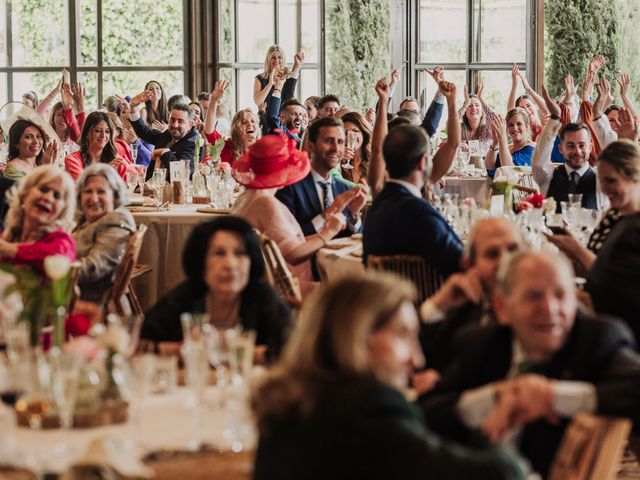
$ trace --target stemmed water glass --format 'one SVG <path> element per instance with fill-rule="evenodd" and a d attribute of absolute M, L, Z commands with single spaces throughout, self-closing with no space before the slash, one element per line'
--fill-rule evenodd
<path fill-rule="evenodd" d="M 153 175 L 149 183 L 154 191 L 155 198 L 156 202 L 156 207 L 160 208 L 162 204 L 162 195 L 164 187 L 166 183 L 166 169 L 162 168 L 154 169 Z"/>
<path fill-rule="evenodd" d="M 57 348 L 53 348 L 49 354 L 49 358 L 51 370 L 51 387 L 54 400 L 57 408 L 63 435 L 65 435 L 72 429 L 74 412 L 78 390 L 79 378 L 82 358 L 74 352 L 65 352 Z M 57 448 L 59 454 L 66 452 L 66 446 L 64 442 Z"/>
<path fill-rule="evenodd" d="M 138 184 L 139 180 L 137 171 L 129 171 L 127 172 L 126 173 L 126 182 L 131 194 L 133 195 L 136 187 Z"/>
<path fill-rule="evenodd" d="M 147 167 L 144 165 L 137 165 L 136 163 L 135 168 L 138 174 L 138 178 L 139 194 L 144 197 L 144 187 L 146 179 L 146 173 Z"/>

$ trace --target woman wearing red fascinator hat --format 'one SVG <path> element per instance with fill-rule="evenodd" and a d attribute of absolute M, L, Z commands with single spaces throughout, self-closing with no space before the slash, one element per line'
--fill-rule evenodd
<path fill-rule="evenodd" d="M 234 163 L 232 174 L 239 183 L 245 186 L 245 191 L 239 196 L 230 213 L 243 218 L 254 227 L 274 240 L 278 245 L 291 271 L 300 281 L 303 291 L 307 291 L 312 281 L 310 258 L 345 227 L 346 218 L 340 212 L 329 215 L 325 220 L 324 227 L 319 233 L 305 237 L 297 221 L 285 205 L 274 197 L 278 189 L 302 180 L 311 171 L 307 153 L 296 149 L 295 142 L 279 135 L 268 135 L 255 142 L 245 154 Z"/>

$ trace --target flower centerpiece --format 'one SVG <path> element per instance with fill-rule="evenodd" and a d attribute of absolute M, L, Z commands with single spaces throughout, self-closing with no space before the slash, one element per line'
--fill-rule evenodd
<path fill-rule="evenodd" d="M 18 316 L 17 322 L 29 322 L 31 345 L 36 346 L 41 344 L 46 350 L 51 342 L 51 335 L 43 335 L 43 328 L 53 326 L 53 344 L 60 347 L 64 341 L 64 324 L 72 296 L 73 284 L 70 273 L 71 269 L 71 261 L 68 257 L 61 255 L 53 255 L 45 258 L 44 264 L 45 276 L 27 265 L 0 264 L 0 269 L 15 277 L 14 283 L 4 289 L 3 300 L 6 301 L 11 295 L 18 294 L 22 303 L 22 310 Z"/>
<path fill-rule="evenodd" d="M 551 197 L 545 198 L 542 194 L 538 193 L 534 193 L 522 201 L 517 204 L 516 209 L 519 212 L 532 209 L 542 209 L 544 213 L 554 213 L 556 210 L 556 204 L 555 199 Z"/>

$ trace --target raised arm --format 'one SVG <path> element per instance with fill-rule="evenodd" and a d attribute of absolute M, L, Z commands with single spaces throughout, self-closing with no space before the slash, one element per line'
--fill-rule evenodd
<path fill-rule="evenodd" d="M 61 73 L 61 77 L 56 85 L 52 90 L 46 97 L 41 100 L 36 108 L 37 113 L 38 113 L 46 119 L 49 115 L 50 107 L 52 103 L 56 97 L 61 91 L 62 87 L 65 83 L 69 83 L 68 78 L 69 75 L 67 70 L 63 68 Z"/>
<path fill-rule="evenodd" d="M 622 102 L 624 106 L 634 117 L 638 117 L 638 114 L 632 101 L 628 96 L 628 91 L 630 83 L 629 75 L 625 73 L 621 73 L 618 82 L 620 89 L 620 95 Z"/>
<path fill-rule="evenodd" d="M 433 165 L 430 179 L 433 184 L 445 175 L 451 166 L 461 140 L 461 131 L 460 122 L 456 114 L 456 107 L 455 103 L 456 93 L 456 87 L 454 83 L 445 81 L 441 81 L 439 87 L 447 101 L 448 114 L 447 125 L 447 131 L 448 135 L 447 140 L 438 150 L 433 159 Z"/>
<path fill-rule="evenodd" d="M 375 89 L 379 98 L 378 105 L 371 143 L 371 158 L 369 166 L 368 178 L 367 178 L 372 194 L 373 198 L 381 191 L 384 184 L 385 176 L 385 166 L 382 151 L 383 142 L 388 132 L 387 121 L 387 112 L 390 89 L 386 79 L 384 78 L 377 82 Z"/>
<path fill-rule="evenodd" d="M 538 107 L 540 114 L 541 119 L 545 116 L 550 114 L 546 105 L 544 98 L 535 91 L 530 85 L 526 77 L 523 73 L 519 71 L 518 73 L 524 89 L 527 94 L 532 98 Z"/>
<path fill-rule="evenodd" d="M 438 88 L 434 98 L 428 108 L 421 125 L 430 137 L 431 137 L 435 134 L 440 123 L 445 99 L 438 85 Z M 443 67 L 439 66 L 432 70 L 426 69 L 427 74 L 431 76 L 437 84 L 444 79 L 444 71 Z"/>
<path fill-rule="evenodd" d="M 209 136 L 213 133 L 217 119 L 216 114 L 217 107 L 220 100 L 228 87 L 229 83 L 227 80 L 221 80 L 216 82 L 210 96 L 210 103 L 205 117 L 204 128 L 205 135 Z"/>
<path fill-rule="evenodd" d="M 254 85 L 254 91 L 253 95 L 254 103 L 258 106 L 264 103 L 274 83 L 275 74 L 275 70 L 272 70 L 267 83 L 262 89 L 260 79 L 255 78 Z"/>
<path fill-rule="evenodd" d="M 515 62 L 512 67 L 512 75 L 511 73 L 512 78 L 511 89 L 508 97 L 507 104 L 507 111 L 509 111 L 516 107 L 516 92 L 519 76 L 519 70 Z"/>
<path fill-rule="evenodd" d="M 546 196 L 553 173 L 553 166 L 551 162 L 551 154 L 556 137 L 562 125 L 560 118 L 561 111 L 559 105 L 550 96 L 545 86 L 543 84 L 542 92 L 546 107 L 549 112 L 551 117 L 542 130 L 538 138 L 537 143 L 532 156 L 532 174 L 534 179 L 539 186 L 542 194 Z"/>
<path fill-rule="evenodd" d="M 499 115 L 495 115 L 492 120 L 491 125 L 494 141 L 497 145 L 500 156 L 500 166 L 513 166 L 513 162 L 511 153 L 509 147 L 505 120 Z M 485 158 L 485 164 L 486 168 L 492 170 L 496 168 L 496 161 L 495 148 L 492 148 L 488 155 Z"/>

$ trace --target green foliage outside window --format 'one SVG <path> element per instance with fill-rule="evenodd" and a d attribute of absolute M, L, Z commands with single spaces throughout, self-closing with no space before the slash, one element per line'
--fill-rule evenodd
<path fill-rule="evenodd" d="M 640 107 L 640 56 L 633 46 L 636 42 L 638 23 L 640 19 L 640 3 L 636 0 L 548 0 L 545 4 L 545 20 L 546 30 L 545 45 L 546 83 L 552 95 L 560 95 L 564 88 L 563 78 L 567 74 L 572 74 L 578 86 L 580 85 L 588 66 L 588 62 L 596 55 L 601 54 L 607 58 L 603 73 L 612 84 L 614 91 L 618 90 L 616 81 L 620 71 L 629 73 L 631 79 L 630 98 Z"/>
<path fill-rule="evenodd" d="M 390 54 L 389 39 L 389 0 L 329 0 L 327 4 L 327 35 L 326 39 L 327 53 L 326 92 L 338 95 L 342 103 L 354 109 L 363 111 L 375 104 L 376 98 L 374 88 L 375 82 L 380 78 L 390 73 L 389 58 Z"/>

